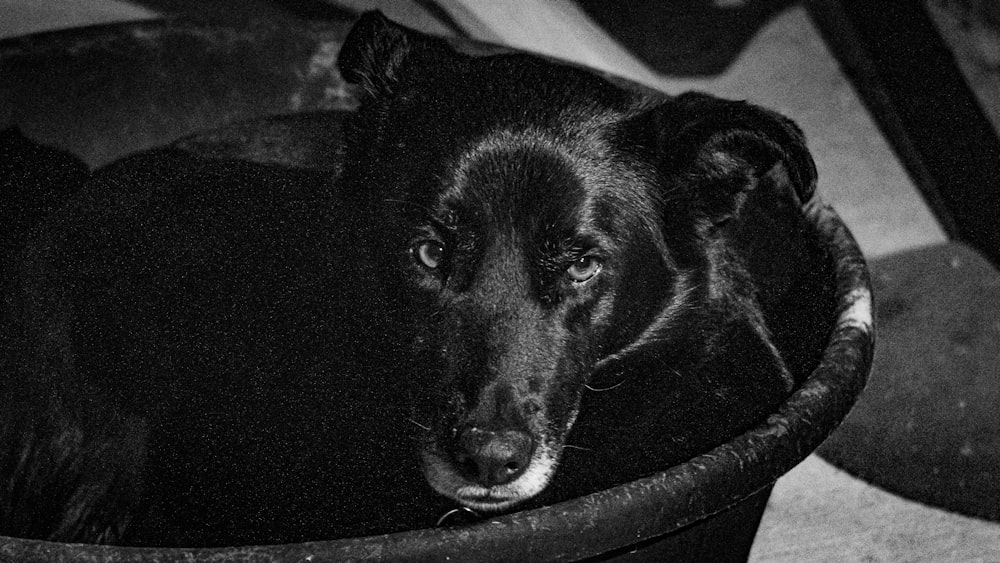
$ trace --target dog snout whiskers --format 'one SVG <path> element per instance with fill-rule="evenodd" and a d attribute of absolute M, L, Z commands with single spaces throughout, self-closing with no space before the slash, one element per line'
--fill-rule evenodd
<path fill-rule="evenodd" d="M 625 383 L 628 379 L 624 379 L 613 385 L 606 387 L 600 388 L 596 388 L 586 383 L 584 386 L 587 390 L 594 392 L 603 392 L 610 391 L 619 387 Z"/>
<path fill-rule="evenodd" d="M 428 432 L 432 429 L 429 426 L 422 424 L 411 418 L 409 418 L 406 420 L 421 429 Z"/>
<path fill-rule="evenodd" d="M 470 479 L 483 486 L 488 487 L 509 483 L 524 473 L 530 463 L 535 447 L 535 442 L 529 433 L 519 430 L 488 430 L 476 427 L 469 427 L 461 431 L 458 436 L 459 451 L 455 454 L 455 459 L 461 469 Z"/>
<path fill-rule="evenodd" d="M 482 518 L 482 515 L 470 508 L 466 507 L 459 507 L 450 510 L 441 516 L 436 522 L 435 527 L 440 527 L 450 520 L 456 520 L 451 524 L 459 524 L 478 520 Z"/>

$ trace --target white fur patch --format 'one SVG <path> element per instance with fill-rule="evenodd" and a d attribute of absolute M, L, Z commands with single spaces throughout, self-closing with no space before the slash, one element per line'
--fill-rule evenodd
<path fill-rule="evenodd" d="M 869 290 L 865 288 L 855 288 L 848 294 L 847 299 L 850 303 L 849 307 L 841 314 L 838 324 L 841 326 L 849 326 L 869 332 L 873 325 L 872 298 Z"/>
<path fill-rule="evenodd" d="M 558 461 L 558 454 L 549 444 L 539 444 L 534 453 L 527 469 L 514 481 L 500 485 L 485 487 L 471 482 L 458 473 L 450 463 L 434 452 L 424 452 L 423 457 L 425 475 L 429 483 L 437 492 L 474 510 L 488 512 L 503 510 L 537 495 L 545 488 L 555 471 Z"/>

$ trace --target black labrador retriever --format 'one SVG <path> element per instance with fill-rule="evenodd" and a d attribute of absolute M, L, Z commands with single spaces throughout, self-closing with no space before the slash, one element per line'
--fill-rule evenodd
<path fill-rule="evenodd" d="M 0 534 L 135 545 L 216 545 L 305 541 L 429 526 L 455 506 L 485 515 L 557 502 L 635 479 L 698 455 L 766 418 L 812 368 L 829 332 L 834 298 L 829 260 L 799 210 L 815 189 L 816 172 L 800 131 L 786 118 L 752 105 L 693 93 L 674 97 L 627 90 L 589 72 L 520 53 L 474 57 L 373 14 L 362 16 L 342 47 L 339 70 L 364 92 L 360 110 L 344 120 L 328 115 L 330 136 L 344 141 L 307 164 L 218 156 L 205 136 L 124 159 L 91 174 L 72 175 L 58 211 L 39 213 L 30 235 L 10 234 L 2 318 L 2 390 L 8 406 L 0 417 Z M 50 167 L 75 169 L 68 156 L 44 153 L 33 173 L 7 176 L 22 192 Z M 302 154 L 312 139 L 286 126 L 288 153 Z M 41 152 L 8 135 L 8 152 Z M 225 142 L 239 146 L 248 129 L 243 126 Z"/>

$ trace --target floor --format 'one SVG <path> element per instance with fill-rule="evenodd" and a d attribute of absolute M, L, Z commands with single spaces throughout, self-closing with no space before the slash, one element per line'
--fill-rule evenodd
<path fill-rule="evenodd" d="M 709 79 L 685 80 L 657 76 L 604 33 L 573 4 L 565 0 L 510 0 L 503 2 L 477 2 L 470 0 L 442 0 L 438 2 L 458 26 L 474 36 L 589 64 L 671 92 L 698 89 L 726 97 L 747 99 L 779 110 L 797 121 L 806 133 L 819 168 L 821 194 L 837 208 L 869 258 L 945 241 L 945 236 L 800 6 L 786 9 L 765 26 L 727 72 Z M 890 495 L 842 472 L 813 455 L 776 483 L 750 558 L 753 562 L 841 561 L 875 562 L 914 561 L 1000 561 L 1000 525 L 940 511 Z M 157 14 L 146 7 L 114 0 L 0 0 L 0 37 L 78 25 L 153 17 Z M 448 30 L 422 7 L 388 0 L 345 0 L 338 3 L 359 6 L 378 4 L 391 16 L 432 31 Z"/>

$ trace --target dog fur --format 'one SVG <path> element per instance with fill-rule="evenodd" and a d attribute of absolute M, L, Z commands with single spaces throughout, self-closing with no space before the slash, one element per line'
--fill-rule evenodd
<path fill-rule="evenodd" d="M 800 132 L 789 120 L 756 106 L 694 94 L 671 97 L 624 89 L 588 72 L 524 54 L 472 57 L 371 13 L 362 17 L 341 48 L 339 70 L 364 91 L 361 108 L 343 125 L 343 150 L 318 150 L 285 127 L 289 158 L 256 158 L 245 126 L 130 157 L 95 172 L 54 212 L 39 220 L 5 286 L 0 385 L 13 406 L 0 417 L 0 471 L 7 488 L 0 492 L 0 534 L 137 545 L 218 545 L 312 540 L 428 526 L 454 505 L 489 514 L 553 503 L 632 480 L 691 458 L 765 419 L 811 369 L 828 335 L 833 305 L 831 265 L 799 211 L 815 189 L 816 171 Z"/>

